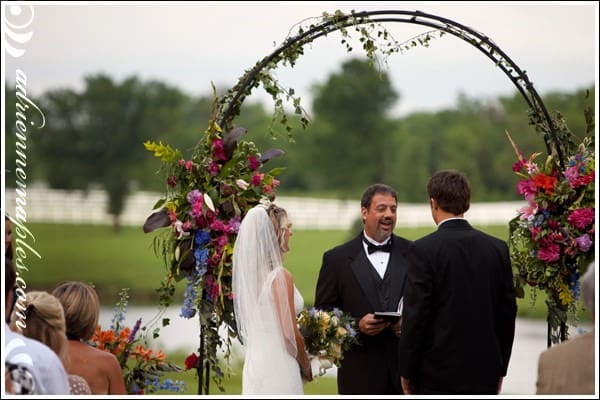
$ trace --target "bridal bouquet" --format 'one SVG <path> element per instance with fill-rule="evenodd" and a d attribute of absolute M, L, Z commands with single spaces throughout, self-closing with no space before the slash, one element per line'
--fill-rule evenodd
<path fill-rule="evenodd" d="M 312 358 L 313 370 L 318 369 L 319 375 L 323 375 L 326 369 L 335 365 L 339 367 L 344 354 L 353 344 L 358 344 L 356 322 L 354 318 L 337 309 L 328 311 L 311 308 L 302 310 L 298 317 L 298 323 L 299 329 L 304 339 L 306 350 Z"/>

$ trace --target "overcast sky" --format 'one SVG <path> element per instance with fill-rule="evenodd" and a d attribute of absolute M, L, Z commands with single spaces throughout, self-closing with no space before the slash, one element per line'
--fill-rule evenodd
<path fill-rule="evenodd" d="M 294 25 L 309 17 L 318 17 L 323 11 L 418 10 L 453 20 L 487 35 L 520 67 L 524 69 L 540 94 L 553 90 L 572 91 L 595 83 L 597 75 L 598 2 L 487 2 L 483 3 L 463 2 L 446 3 L 430 2 L 258 2 L 114 3 L 32 3 L 34 13 L 32 18 L 29 9 L 12 7 L 3 1 L 4 73 L 7 82 L 13 82 L 17 68 L 27 74 L 27 92 L 37 95 L 49 89 L 64 88 L 82 89 L 84 76 L 102 72 L 119 81 L 134 74 L 144 80 L 156 79 L 177 87 L 191 95 L 209 94 L 213 81 L 222 92 L 233 86 L 245 70 L 270 53 L 284 40 Z M 388 72 L 401 98 L 393 111 L 397 116 L 418 110 L 435 110 L 453 105 L 459 92 L 476 99 L 511 94 L 516 90 L 507 77 L 474 47 L 450 35 L 432 41 L 429 48 L 419 47 L 390 59 Z M 345 53 L 338 33 L 314 42 L 293 70 L 284 69 L 276 73 L 281 84 L 295 89 L 302 96 L 305 107 L 310 108 L 310 89 L 313 84 L 323 82 L 329 74 L 338 71 L 342 62 L 350 57 L 364 56 L 361 50 Z M 385 25 L 400 43 L 426 31 L 426 27 L 402 23 L 391 23 Z M 7 36 L 8 31 L 32 37 L 20 40 Z M 259 89 L 249 100 L 263 100 L 266 96 Z M 8 45 L 25 52 L 19 56 L 8 53 Z"/>

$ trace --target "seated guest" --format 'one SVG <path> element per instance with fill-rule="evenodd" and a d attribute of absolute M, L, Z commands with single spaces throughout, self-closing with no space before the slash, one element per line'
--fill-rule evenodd
<path fill-rule="evenodd" d="M 53 350 L 58 355 L 62 362 L 65 369 L 69 369 L 69 357 L 64 314 L 61 303 L 53 296 L 46 292 L 38 291 L 27 292 L 26 300 L 23 303 L 25 307 L 26 325 L 23 329 L 19 329 L 13 320 L 11 324 L 11 329 L 21 333 L 25 336 L 43 343 Z M 87 382 L 80 376 L 72 374 L 68 374 L 68 378 L 70 387 L 70 394 L 74 395 L 83 394 L 81 395 L 92 394 Z"/>
<path fill-rule="evenodd" d="M 593 329 L 591 331 L 572 337 L 568 340 L 545 350 L 540 356 L 538 366 L 538 374 L 536 395 L 578 395 L 595 394 L 595 333 Z M 591 263 L 581 280 L 581 289 L 584 305 L 594 322 L 595 308 L 595 263 Z"/>
<path fill-rule="evenodd" d="M 31 339 L 12 331 L 5 320 L 4 343 L 4 350 L 5 364 L 14 369 L 15 374 L 11 374 L 12 391 L 16 394 L 24 391 L 30 394 L 43 395 L 66 395 L 70 394 L 68 378 L 62 363 L 55 352 L 39 341 Z M 5 258 L 5 316 L 11 316 L 14 302 L 13 298 L 16 280 L 16 272 L 10 259 Z M 28 376 L 32 378 L 32 382 L 28 382 Z"/>
<path fill-rule="evenodd" d="M 71 362 L 68 368 L 68 372 L 82 377 L 88 382 L 93 395 L 118 395 L 127 394 L 123 374 L 118 361 L 115 355 L 93 347 L 86 343 L 92 338 L 99 319 L 100 307 L 98 295 L 91 285 L 81 282 L 66 282 L 56 287 L 52 293 L 62 304 L 65 315 L 69 354 Z"/>

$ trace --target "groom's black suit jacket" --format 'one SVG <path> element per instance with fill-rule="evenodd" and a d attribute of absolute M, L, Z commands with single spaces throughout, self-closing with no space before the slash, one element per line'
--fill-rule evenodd
<path fill-rule="evenodd" d="M 506 375 L 513 344 L 516 312 L 516 300 L 508 249 L 505 242 L 474 229 L 464 218 L 443 222 L 436 231 L 414 242 L 411 246 L 408 257 L 410 264 L 404 294 L 403 323 L 399 346 L 400 373 L 417 386 L 417 393 L 430 394 L 494 394 L 497 388 L 498 378 Z"/>
<path fill-rule="evenodd" d="M 396 311 L 400 298 L 402 297 L 407 268 L 406 253 L 411 242 L 393 234 L 393 243 L 387 268 L 391 274 L 390 297 L 388 301 L 388 309 L 383 309 L 373 276 L 373 268 L 363 248 L 362 233 L 355 238 L 324 253 L 315 295 L 315 308 L 331 310 L 337 308 L 352 315 L 358 322 L 364 315 L 378 311 Z M 398 374 L 397 349 L 398 338 L 389 327 L 374 336 L 359 334 L 360 345 L 345 353 L 344 358 L 338 371 L 338 390 L 340 394 L 386 394 L 401 393 Z"/>

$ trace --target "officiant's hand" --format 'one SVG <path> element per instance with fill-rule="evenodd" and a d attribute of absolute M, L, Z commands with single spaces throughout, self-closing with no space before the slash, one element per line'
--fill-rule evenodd
<path fill-rule="evenodd" d="M 391 325 L 391 328 L 394 333 L 397 337 L 399 337 L 401 333 L 402 319 L 402 317 L 400 317 L 400 319 L 395 323 Z"/>
<path fill-rule="evenodd" d="M 383 330 L 389 326 L 390 326 L 390 322 L 386 321 L 383 319 L 375 318 L 373 313 L 369 313 L 362 317 L 359 322 L 359 329 L 361 333 L 372 336 L 378 334 Z"/>

